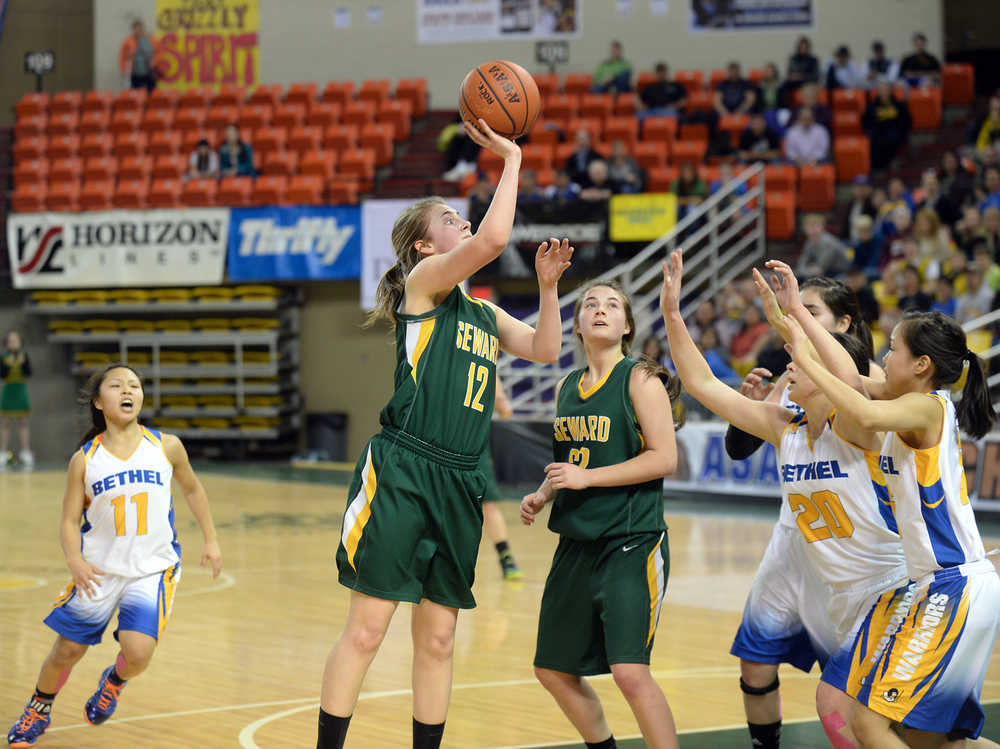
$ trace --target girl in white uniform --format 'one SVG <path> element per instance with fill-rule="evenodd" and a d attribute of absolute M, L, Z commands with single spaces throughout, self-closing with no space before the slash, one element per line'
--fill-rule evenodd
<path fill-rule="evenodd" d="M 985 554 L 969 501 L 961 457 L 960 428 L 976 440 L 988 432 L 995 418 L 980 359 L 968 349 L 964 332 L 954 320 L 936 312 L 909 314 L 894 329 L 885 362 L 887 382 L 873 383 L 849 371 L 845 360 L 814 325 L 809 332 L 829 370 L 818 361 L 800 325 L 790 324 L 794 360 L 851 420 L 885 436 L 879 456 L 900 528 L 911 584 L 885 593 L 872 607 L 853 642 L 834 657 L 822 678 L 858 700 L 850 722 L 863 747 L 905 747 L 890 727 L 895 721 L 905 727 L 910 745 L 942 746 L 978 737 L 984 722 L 979 697 L 1000 622 L 1000 580 Z M 964 378 L 961 402 L 956 409 L 946 388 Z"/>
<path fill-rule="evenodd" d="M 121 647 L 116 663 L 103 670 L 97 690 L 85 705 L 85 718 L 94 725 L 105 722 L 115 710 L 123 685 L 146 668 L 169 618 L 175 589 L 180 577 L 180 548 L 174 527 L 171 480 L 176 479 L 205 537 L 201 564 L 211 563 L 213 578 L 222 570 L 221 554 L 204 489 L 191 467 L 180 439 L 139 425 L 138 418 L 144 398 L 140 376 L 127 365 L 115 364 L 92 377 L 84 391 L 94 424 L 70 462 L 59 535 L 72 580 L 44 621 L 58 636 L 41 669 L 34 695 L 7 736 L 10 747 L 31 747 L 50 724 L 50 712 L 55 696 L 89 646 L 98 643 L 116 608 L 119 622 L 114 635 Z"/>

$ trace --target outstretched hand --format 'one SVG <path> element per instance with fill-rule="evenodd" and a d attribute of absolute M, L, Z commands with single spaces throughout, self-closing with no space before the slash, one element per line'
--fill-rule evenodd
<path fill-rule="evenodd" d="M 758 367 L 753 369 L 746 377 L 740 387 L 740 393 L 749 398 L 756 401 L 764 401 L 773 389 L 776 384 L 772 381 L 765 384 L 765 380 L 772 380 L 773 374 L 765 368 Z"/>
<path fill-rule="evenodd" d="M 568 238 L 564 238 L 561 242 L 555 237 L 541 243 L 538 248 L 535 260 L 535 267 L 540 287 L 554 287 L 563 273 L 569 266 L 575 248 L 570 246 Z"/>
<path fill-rule="evenodd" d="M 789 265 L 781 261 L 775 260 L 765 261 L 765 267 L 776 274 L 771 280 L 778 303 L 783 310 L 790 313 L 802 304 L 797 280 L 793 271 Z"/>
<path fill-rule="evenodd" d="M 785 341 L 790 341 L 787 329 L 787 316 L 783 313 L 775 293 L 758 269 L 754 268 L 752 272 L 754 284 L 762 301 L 763 309 L 766 317 L 771 326 L 780 334 Z"/>
<path fill-rule="evenodd" d="M 665 316 L 670 313 L 679 311 L 679 306 L 683 271 L 682 250 L 679 248 L 671 253 L 667 261 L 662 263 L 664 280 L 660 295 L 660 306 L 661 314 Z"/>
<path fill-rule="evenodd" d="M 491 129 L 484 119 L 480 118 L 476 123 L 464 122 L 465 133 L 478 145 L 494 153 L 503 158 L 520 153 L 520 148 L 513 140 L 499 135 Z"/>

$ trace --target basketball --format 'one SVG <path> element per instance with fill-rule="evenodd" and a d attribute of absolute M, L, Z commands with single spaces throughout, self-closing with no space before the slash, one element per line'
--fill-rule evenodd
<path fill-rule="evenodd" d="M 481 117 L 497 134 L 514 139 L 521 137 L 529 130 L 540 112 L 540 94 L 533 77 L 523 68 L 515 63 L 501 60 L 496 60 L 481 64 L 469 72 L 461 82 L 459 108 L 462 119 L 475 125 Z"/>

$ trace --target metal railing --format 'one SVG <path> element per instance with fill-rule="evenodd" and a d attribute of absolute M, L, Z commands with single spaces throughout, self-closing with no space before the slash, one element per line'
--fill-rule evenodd
<path fill-rule="evenodd" d="M 651 243 L 629 260 L 593 279 L 597 281 L 617 280 L 630 296 L 636 324 L 634 340 L 637 348 L 652 331 L 663 326 L 657 306 L 662 277 L 661 261 L 678 246 L 683 246 L 685 274 L 681 311 L 686 317 L 704 301 L 715 297 L 721 287 L 746 271 L 765 255 L 764 165 L 757 163 L 742 171 L 700 204 L 690 207 L 685 216 L 667 233 Z M 583 355 L 573 331 L 573 310 L 584 286 L 559 298 L 563 322 L 562 356 L 555 364 L 529 363 L 503 353 L 498 360 L 498 374 L 511 398 L 516 419 L 542 419 L 550 417 L 554 410 L 554 387 L 568 373 L 579 366 Z M 527 324 L 535 325 L 538 317 L 536 312 L 524 319 Z"/>
<path fill-rule="evenodd" d="M 994 326 L 1000 319 L 1000 308 L 979 317 L 969 321 L 961 326 L 966 335 L 973 332 L 990 326 Z M 1000 343 L 995 343 L 978 355 L 985 361 L 987 373 L 993 368 L 989 363 L 1000 354 Z M 987 385 L 991 388 L 1000 384 L 1000 372 L 990 375 L 987 379 Z M 998 401 L 994 400 L 995 406 Z"/>

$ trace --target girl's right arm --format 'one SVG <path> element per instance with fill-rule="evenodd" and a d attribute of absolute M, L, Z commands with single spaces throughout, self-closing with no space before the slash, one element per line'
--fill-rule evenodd
<path fill-rule="evenodd" d="M 104 572 L 83 559 L 81 548 L 80 530 L 85 498 L 84 484 L 86 460 L 82 451 L 78 450 L 71 460 L 69 465 L 60 526 L 60 541 L 75 587 L 91 598 L 95 597 L 100 576 Z"/>
<path fill-rule="evenodd" d="M 788 410 L 774 403 L 753 401 L 728 386 L 713 375 L 709 366 L 691 338 L 679 309 L 682 274 L 682 258 L 680 249 L 672 253 L 668 262 L 663 263 L 664 283 L 661 290 L 660 307 L 665 321 L 671 356 L 685 389 L 696 399 L 716 414 L 740 429 L 775 444 L 779 442 L 781 433 L 792 415 Z"/>
<path fill-rule="evenodd" d="M 515 142 L 494 133 L 484 121 L 479 119 L 479 129 L 469 126 L 466 131 L 474 142 L 504 158 L 504 169 L 490 206 L 476 233 L 462 242 L 453 250 L 443 255 L 430 255 L 421 260 L 407 276 L 406 294 L 428 297 L 451 289 L 500 256 L 509 241 L 515 214 L 519 170 L 521 162 L 521 150 Z"/>

